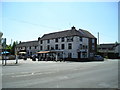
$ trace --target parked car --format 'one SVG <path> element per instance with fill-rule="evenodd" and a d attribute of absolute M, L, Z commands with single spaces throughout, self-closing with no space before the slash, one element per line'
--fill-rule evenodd
<path fill-rule="evenodd" d="M 19 55 L 19 57 L 17 58 L 27 60 L 27 56 L 25 55 Z"/>
<path fill-rule="evenodd" d="M 35 59 L 39 57 L 38 56 L 37 54 L 33 54 L 31 57 L 32 60 L 35 61 L 37 60 Z"/>
<path fill-rule="evenodd" d="M 103 57 L 99 55 L 95 55 L 94 58 L 94 60 L 99 61 L 104 61 L 104 58 Z"/>

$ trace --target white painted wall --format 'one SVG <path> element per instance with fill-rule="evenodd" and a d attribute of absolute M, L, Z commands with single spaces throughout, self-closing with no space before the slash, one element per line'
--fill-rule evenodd
<path fill-rule="evenodd" d="M 50 45 L 50 47 L 54 47 L 55 50 L 55 44 L 58 44 L 58 49 L 62 50 L 61 47 L 62 43 L 63 44 L 65 45 L 64 54 L 64 58 L 67 58 L 68 57 L 68 53 L 72 53 L 72 58 L 78 58 L 78 52 L 77 52 L 80 46 L 80 44 L 85 45 L 89 46 L 88 45 L 88 38 L 83 38 L 83 40 L 84 41 L 80 42 L 80 38 L 78 36 L 74 36 L 73 38 L 73 42 L 67 42 L 67 38 L 65 38 L 64 42 L 61 42 L 61 38 L 58 39 L 58 42 L 55 42 L 55 39 L 50 39 L 50 43 L 47 43 L 47 40 L 43 40 L 43 44 L 40 44 L 40 40 L 39 43 L 39 47 L 42 46 L 43 48 L 42 52 L 43 51 L 47 50 L 47 45 Z M 68 43 L 71 43 L 72 45 L 72 49 L 68 49 Z M 88 48 L 87 50 L 87 55 L 88 53 Z M 82 58 L 82 53 L 81 55 Z M 80 51 L 82 52 L 82 50 Z M 40 51 L 40 48 L 39 49 Z M 84 50 L 83 49 L 83 51 L 84 51 Z M 88 55 L 87 56 L 88 58 Z"/>

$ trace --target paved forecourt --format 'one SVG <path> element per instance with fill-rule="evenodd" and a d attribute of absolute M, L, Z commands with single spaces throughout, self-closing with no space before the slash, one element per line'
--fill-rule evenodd
<path fill-rule="evenodd" d="M 19 64 L 15 64 L 14 60 L 8 61 L 6 66 L 2 66 L 2 87 L 5 88 L 117 88 L 118 86 L 118 60 L 108 60 L 102 61 L 96 62 L 98 61 L 90 62 L 71 62 L 67 61 L 65 62 L 41 61 L 33 61 L 30 59 L 26 60 L 19 60 Z"/>

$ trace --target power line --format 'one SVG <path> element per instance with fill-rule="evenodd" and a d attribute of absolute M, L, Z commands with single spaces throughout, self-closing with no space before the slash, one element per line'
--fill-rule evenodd
<path fill-rule="evenodd" d="M 18 20 L 14 18 L 7 18 L 13 21 L 17 21 L 17 22 L 29 24 L 40 27 L 52 29 L 61 29 L 57 27 L 56 27 L 43 25 L 30 22 L 23 20 Z"/>

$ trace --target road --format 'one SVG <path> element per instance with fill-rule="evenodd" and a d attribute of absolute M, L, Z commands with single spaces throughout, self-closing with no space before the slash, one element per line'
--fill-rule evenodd
<path fill-rule="evenodd" d="M 118 88 L 118 60 L 108 60 L 96 62 L 57 62 L 47 61 L 49 62 L 43 61 L 34 61 L 28 60 L 26 61 L 20 60 L 18 65 L 12 64 L 15 62 L 8 62 L 8 65 L 6 66 L 2 66 L 2 88 Z"/>

